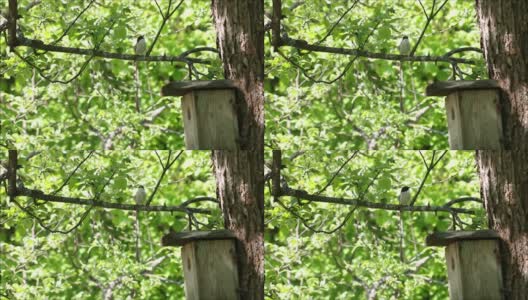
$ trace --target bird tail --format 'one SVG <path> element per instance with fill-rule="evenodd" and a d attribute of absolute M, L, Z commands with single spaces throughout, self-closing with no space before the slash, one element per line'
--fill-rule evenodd
<path fill-rule="evenodd" d="M 403 62 L 401 61 L 399 61 L 400 81 L 400 110 L 403 114 L 405 112 L 404 103 L 405 92 L 404 89 L 404 81 L 403 66 Z"/>
<path fill-rule="evenodd" d="M 136 258 L 137 262 L 140 262 L 140 236 L 141 230 L 140 232 L 139 215 L 139 210 L 136 210 L 135 212 L 136 216 L 135 221 L 136 241 Z"/>
<path fill-rule="evenodd" d="M 135 79 L 136 89 L 135 100 L 136 112 L 139 113 L 140 113 L 141 108 L 140 97 L 141 97 L 140 92 L 140 79 L 138 62 L 136 60 L 135 63 Z"/>
<path fill-rule="evenodd" d="M 404 231 L 403 212 L 404 211 L 400 210 L 399 213 L 400 241 L 400 259 L 402 263 L 405 263 L 405 250 Z"/>

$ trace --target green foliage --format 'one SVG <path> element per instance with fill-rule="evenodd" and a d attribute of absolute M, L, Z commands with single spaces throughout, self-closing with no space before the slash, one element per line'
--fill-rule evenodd
<path fill-rule="evenodd" d="M 447 80 L 452 73 L 450 64 L 439 62 L 403 62 L 405 113 L 400 112 L 400 87 L 399 62 L 358 57 L 341 79 L 337 79 L 354 57 L 337 54 L 310 52 L 285 46 L 278 50 L 283 54 L 273 51 L 267 38 L 266 69 L 267 80 L 266 86 L 266 141 L 274 149 L 387 149 L 391 148 L 410 149 L 448 149 L 447 126 L 442 97 L 425 97 L 425 87 L 436 80 Z M 360 1 L 339 23 L 320 45 L 338 47 L 390 54 L 398 54 L 397 47 L 403 35 L 408 35 L 412 44 L 416 43 L 426 21 L 418 1 L 412 0 L 398 1 L 385 0 L 381 1 Z M 428 27 L 415 55 L 441 56 L 454 49 L 462 47 L 480 47 L 478 28 L 475 19 L 474 2 L 457 0 L 449 1 Z M 291 0 L 284 0 L 282 24 L 289 37 L 304 40 L 311 44 L 320 42 L 339 19 L 355 1 L 334 1 L 318 0 L 302 2 Z M 480 53 L 465 52 L 463 57 L 477 61 L 477 65 L 459 65 L 465 72 L 471 74 L 464 79 L 485 78 L 484 62 Z M 434 1 L 422 1 L 428 13 Z M 428 107 L 428 111 L 415 121 L 417 112 Z M 330 84 L 313 81 L 335 81 Z M 293 64 L 301 66 L 303 71 Z"/>
<path fill-rule="evenodd" d="M 93 58 L 79 77 L 67 84 L 48 82 L 38 71 L 7 48 L 6 41 L 3 37 L 0 41 L 0 104 L 0 141 L 7 141 L 10 147 L 20 149 L 47 148 L 63 149 L 126 148 L 153 149 L 182 149 L 184 144 L 179 98 L 173 97 L 160 97 L 161 87 L 169 81 L 188 79 L 188 67 L 182 63 L 158 62 L 139 62 L 141 113 L 135 112 L 136 83 L 134 62 L 114 59 Z M 143 34 L 150 46 L 161 24 L 162 19 L 154 2 L 119 0 L 102 4 L 95 2 L 79 18 L 57 45 L 69 47 L 92 49 L 103 39 L 100 50 L 115 53 L 132 54 L 137 35 Z M 198 47 L 215 47 L 215 35 L 210 12 L 210 3 L 202 1 L 185 1 L 166 24 L 151 55 L 179 56 L 182 52 Z M 50 45 L 63 34 L 73 21 L 92 1 L 64 1 L 52 0 L 40 1 L 28 11 L 24 8 L 32 1 L 18 1 L 19 14 L 23 16 L 18 22 L 25 37 L 40 40 Z M 83 65 L 90 57 L 66 53 L 35 51 L 26 47 L 16 47 L 17 53 L 32 64 L 40 68 L 45 76 L 52 80 L 70 81 L 80 71 Z M 202 79 L 217 77 L 222 70 L 216 53 L 200 52 L 190 56 L 211 60 L 211 65 L 194 64 L 196 68 L 205 74 Z M 153 119 L 152 112 L 163 107 L 167 108 Z M 163 11 L 167 9 L 168 1 L 159 1 Z M 172 8 L 180 1 L 173 1 Z"/>
<path fill-rule="evenodd" d="M 277 203 L 267 194 L 266 199 L 266 295 L 274 299 L 365 299 L 368 293 L 376 292 L 376 299 L 445 299 L 448 295 L 443 249 L 425 247 L 425 236 L 433 232 L 447 230 L 452 226 L 451 216 L 447 213 L 417 212 L 403 214 L 406 264 L 400 261 L 399 211 L 357 207 L 344 226 L 331 234 L 314 233 L 305 224 L 320 230 L 329 231 L 338 228 L 354 206 L 314 202 L 282 196 Z M 398 204 L 398 195 L 401 187 L 406 185 L 411 187 L 412 196 L 416 193 L 426 171 L 422 159 L 417 151 L 374 151 L 359 153 L 345 165 L 322 195 L 339 198 L 356 199 L 377 203 Z M 472 152 L 450 151 L 429 174 L 415 205 L 441 206 L 453 199 L 465 196 L 479 197 L 479 186 Z M 315 194 L 322 190 L 337 171 L 353 153 L 342 151 L 308 151 L 291 161 L 292 151 L 284 151 L 283 156 L 283 175 L 289 187 L 304 190 L 311 194 Z M 471 202 L 458 207 L 476 209 L 477 215 L 460 215 L 461 219 L 468 224 L 463 229 L 485 228 L 482 205 Z M 433 155 L 432 151 L 424 151 L 424 158 L 428 163 Z M 292 211 L 304 219 L 305 223 L 288 211 Z"/>
<path fill-rule="evenodd" d="M 140 212 L 141 244 L 141 263 L 135 260 L 135 212 L 94 207 L 80 226 L 68 234 L 51 233 L 44 229 L 26 210 L 38 217 L 43 224 L 55 230 L 69 230 L 77 223 L 90 206 L 51 202 L 21 197 L 15 199 L 25 210 L 7 199 L 3 186 L 0 190 L 1 217 L 0 230 L 0 269 L 2 294 L 7 294 L 16 299 L 51 299 L 55 298 L 78 299 L 100 299 L 113 281 L 116 285 L 112 290 L 114 298 L 121 299 L 131 296 L 140 299 L 181 299 L 184 294 L 179 248 L 160 246 L 161 237 L 171 228 L 176 231 L 188 230 L 188 217 L 181 213 L 159 212 Z M 98 195 L 97 199 L 106 202 L 125 204 L 135 204 L 133 198 L 137 185 L 144 185 L 148 196 L 152 193 L 162 170 L 154 151 L 124 151 L 96 152 L 70 176 L 78 164 L 88 155 L 88 151 L 45 151 L 27 160 L 29 152 L 21 151 L 19 155 L 22 168 L 17 171 L 25 187 L 51 193 L 55 191 L 70 177 L 66 185 L 57 195 L 91 199 Z M 183 153 L 167 173 L 151 205 L 177 206 L 186 200 L 201 196 L 215 196 L 215 186 L 209 153 L 196 151 Z M 194 215 L 203 224 L 200 229 L 223 228 L 218 204 L 209 202 L 200 202 L 191 206 L 213 210 L 213 215 Z M 0 160 L 3 164 L 7 159 L 6 151 L 0 151 Z M 153 261 L 165 257 L 157 267 L 152 266 Z M 168 154 L 165 150 L 158 153 L 164 161 Z M 6 170 L 0 167 L 0 175 Z"/>
<path fill-rule="evenodd" d="M 75 77 L 90 56 L 42 52 L 18 46 L 16 55 L 7 48 L 5 39 L 0 39 L 0 146 L 28 150 L 20 152 L 20 176 L 26 186 L 49 193 L 58 189 L 88 152 L 69 150 L 100 149 L 183 149 L 183 131 L 178 98 L 159 97 L 160 88 L 168 81 L 188 78 L 187 67 L 180 63 L 139 62 L 142 113 L 135 112 L 134 62 L 94 57 L 80 75 L 68 84 L 50 83 L 46 78 L 65 81 Z M 349 56 L 301 51 L 286 46 L 279 49 L 286 59 L 271 48 L 266 37 L 266 144 L 275 149 L 319 149 L 289 160 L 290 152 L 285 152 L 283 174 L 289 185 L 315 194 L 321 190 L 355 148 L 447 149 L 447 131 L 442 99 L 424 97 L 425 86 L 435 80 L 447 80 L 451 75 L 451 66 L 444 63 L 403 63 L 406 113 L 399 112 L 400 90 L 398 62 L 359 57 L 341 78 L 337 78 L 353 58 Z M 53 229 L 67 230 L 75 226 L 89 207 L 40 201 L 23 197 L 16 198 L 24 210 L 8 199 L 3 186 L 0 190 L 1 217 L 0 230 L 0 258 L 1 292 L 22 299 L 55 298 L 78 299 L 101 298 L 112 282 L 117 285 L 112 291 L 115 298 L 165 299 L 170 294 L 175 300 L 184 297 L 179 249 L 162 249 L 158 243 L 169 227 L 177 231 L 187 229 L 187 219 L 179 213 L 141 213 L 142 263 L 135 262 L 134 212 L 93 208 L 80 226 L 67 235 L 47 232 L 34 216 Z M 435 230 L 448 230 L 452 217 L 444 213 L 404 213 L 407 264 L 399 261 L 398 212 L 357 208 L 343 227 L 331 234 L 315 234 L 292 213 L 301 216 L 307 224 L 322 230 L 336 229 L 354 207 L 312 202 L 286 197 L 275 203 L 266 195 L 266 296 L 281 299 L 363 299 L 375 290 L 377 298 L 444 299 L 447 295 L 443 249 L 423 247 L 425 236 Z M 363 1 L 347 14 L 322 43 L 328 46 L 358 49 L 395 55 L 397 44 L 404 33 L 415 43 L 426 21 L 417 1 Z M 118 1 L 94 2 L 57 45 L 92 49 L 99 44 L 102 51 L 131 54 L 137 35 L 143 34 L 151 44 L 162 21 L 154 1 Z M 162 170 L 153 151 L 96 152 L 63 187 L 59 195 L 131 204 L 136 185 L 143 184 L 151 194 Z M 396 205 L 399 188 L 407 184 L 415 194 L 426 169 L 418 152 L 377 152 L 363 152 L 353 159 L 321 194 Z M 186 1 L 167 23 L 151 55 L 175 56 L 187 50 L 215 44 L 209 1 Z M 438 56 L 458 47 L 480 46 L 472 1 L 451 0 L 428 27 L 416 55 Z M 438 206 L 454 198 L 479 195 L 473 153 L 450 151 L 430 175 L 416 204 Z M 209 153 L 185 152 L 165 177 L 152 204 L 174 206 L 196 196 L 215 194 Z M 283 26 L 290 37 L 315 43 L 321 40 L 353 2 L 346 0 L 283 1 Z M 27 10 L 28 0 L 19 0 L 20 26 L 25 36 L 48 43 L 56 42 L 89 2 L 46 0 Z M 222 69 L 216 53 L 202 52 L 198 57 L 210 60 L 211 65 L 195 65 L 203 74 L 200 79 L 220 78 Z M 464 58 L 477 60 L 477 65 L 461 66 L 470 79 L 485 77 L 482 55 L 466 52 Z M 480 228 L 485 221 L 483 209 L 472 202 L 463 206 L 477 210 L 476 216 L 461 216 L 468 229 Z M 207 226 L 222 227 L 218 205 L 202 202 L 199 207 L 213 209 L 212 216 L 195 216 Z M 30 149 L 58 149 L 45 151 L 27 161 Z M 417 110 L 431 107 L 418 121 L 412 121 Z M 150 269 L 149 261 L 166 257 L 157 268 Z M 165 106 L 165 110 L 151 122 L 150 113 Z M 336 81 L 331 84 L 313 82 L 307 75 L 319 80 Z M 6 151 L 0 151 L 0 161 L 6 161 Z M 167 1 L 157 1 L 166 10 Z M 423 1 L 428 9 L 433 1 Z M 41 75 L 32 65 L 42 69 Z"/>

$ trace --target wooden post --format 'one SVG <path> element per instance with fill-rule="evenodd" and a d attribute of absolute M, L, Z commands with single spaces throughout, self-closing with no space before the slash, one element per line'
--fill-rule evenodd
<path fill-rule="evenodd" d="M 501 108 L 499 94 L 500 90 L 497 82 L 493 80 L 479 80 L 477 81 L 451 81 L 437 82 L 428 86 L 426 90 L 426 96 L 446 96 L 445 104 L 448 123 L 449 137 L 450 148 L 454 150 L 495 150 L 502 149 L 503 132 L 501 114 Z"/>
<path fill-rule="evenodd" d="M 229 80 L 217 80 L 213 81 L 186 81 L 172 82 L 166 85 L 162 89 L 162 96 L 183 96 L 181 104 L 182 110 L 182 118 L 184 123 L 185 141 L 187 150 L 233 150 L 238 149 L 239 132 L 236 105 L 236 90 L 234 84 Z"/>
<path fill-rule="evenodd" d="M 182 259 L 185 282 L 185 292 L 187 300 L 202 300 L 217 299 L 222 300 L 239 299 L 238 287 L 239 287 L 235 238 L 234 234 L 228 230 L 217 230 L 215 231 L 206 231 L 174 232 L 165 235 L 162 239 L 162 246 L 183 246 L 182 251 Z"/>
<path fill-rule="evenodd" d="M 445 253 L 448 272 L 449 289 L 450 299 L 455 300 L 480 299 L 478 300 L 495 299 L 503 299 L 502 289 L 503 285 L 500 260 L 499 243 L 499 236 L 494 230 L 480 230 L 478 231 L 454 231 L 433 233 L 426 238 L 426 244 L 429 246 L 446 246 Z"/>

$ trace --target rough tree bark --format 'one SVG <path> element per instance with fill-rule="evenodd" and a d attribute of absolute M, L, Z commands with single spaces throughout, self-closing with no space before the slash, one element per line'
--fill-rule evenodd
<path fill-rule="evenodd" d="M 528 0 L 477 0 L 476 5 L 481 36 L 481 41 L 488 67 L 490 78 L 497 80 L 503 91 L 501 98 L 505 132 L 507 151 L 477 151 L 477 158 L 480 176 L 481 190 L 488 216 L 490 227 L 498 232 L 502 239 L 502 260 L 504 279 L 504 295 L 506 299 L 527 299 L 528 291 L 528 25 Z"/>
<path fill-rule="evenodd" d="M 263 240 L 264 216 L 264 180 L 263 176 L 264 156 L 264 102 L 263 85 L 264 63 L 264 4 L 262 0 L 212 0 L 212 12 L 216 30 L 218 47 L 224 68 L 225 78 L 233 80 L 239 91 L 237 100 L 239 121 L 239 128 L 241 133 L 240 150 L 234 151 L 213 151 L 213 159 L 217 184 L 217 193 L 220 200 L 226 228 L 232 230 L 238 238 L 240 291 L 240 299 L 264 299 L 264 244 Z"/>

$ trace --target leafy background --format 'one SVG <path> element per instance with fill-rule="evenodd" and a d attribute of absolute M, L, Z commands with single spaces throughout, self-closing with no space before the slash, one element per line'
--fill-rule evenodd
<path fill-rule="evenodd" d="M 266 288 L 266 297 L 276 299 L 368 299 L 367 291 L 376 291 L 375 299 L 447 299 L 448 295 L 443 247 L 425 247 L 425 237 L 435 231 L 445 231 L 451 228 L 451 216 L 446 213 L 426 213 L 422 212 L 404 213 L 405 251 L 406 263 L 401 263 L 399 255 L 400 241 L 398 212 L 358 207 L 342 228 L 331 234 L 315 233 L 307 228 L 300 220 L 272 199 L 268 190 L 266 198 Z M 322 195 L 354 199 L 360 197 L 370 184 L 365 200 L 370 202 L 398 204 L 399 189 L 406 185 L 411 187 L 411 192 L 415 194 L 426 171 L 418 151 L 364 151 L 350 161 Z M 479 197 L 479 184 L 473 152 L 449 151 L 432 172 L 426 182 L 415 205 L 441 206 L 450 200 L 464 196 Z M 308 151 L 298 157 L 296 151 L 283 151 L 283 176 L 291 188 L 301 189 L 313 194 L 321 190 L 338 169 L 352 155 L 351 151 Z M 307 224 L 320 230 L 332 230 L 342 223 L 352 206 L 311 202 L 290 197 L 280 197 L 279 202 L 307 220 Z M 465 223 L 464 230 L 472 230 L 486 226 L 483 208 L 477 203 L 466 203 L 459 207 L 471 208 L 477 211 L 476 216 L 460 215 Z M 431 160 L 432 151 L 424 151 L 424 156 L 427 161 Z M 369 183 L 379 171 L 379 175 L 373 184 Z"/>
<path fill-rule="evenodd" d="M 0 140 L 11 148 L 24 149 L 103 149 L 106 138 L 114 134 L 109 149 L 184 149 L 183 128 L 180 110 L 180 100 L 176 97 L 160 97 L 161 87 L 169 81 L 188 79 L 187 67 L 181 63 L 155 62 L 139 62 L 141 92 L 142 114 L 135 111 L 136 84 L 134 80 L 134 62 L 115 59 L 94 58 L 80 76 L 68 84 L 52 83 L 40 76 L 38 72 L 8 49 L 3 37 L 0 41 L 0 103 L 2 107 L 0 114 L 1 125 Z M 132 54 L 137 35 L 144 34 L 148 44 L 152 42 L 161 24 L 162 20 L 154 1 L 97 1 L 83 13 L 64 38 L 58 45 L 91 49 L 104 37 L 100 50 L 117 53 Z M 175 56 L 185 51 L 199 47 L 215 47 L 215 35 L 208 1 L 185 1 L 166 24 L 151 55 Z M 20 0 L 18 13 L 24 17 L 18 21 L 25 37 L 40 40 L 48 44 L 59 38 L 90 1 L 69 1 L 49 0 L 43 1 L 29 10 L 25 9 L 31 1 Z M 42 70 L 45 75 L 55 80 L 68 80 L 75 76 L 89 57 L 71 54 L 34 52 L 31 48 L 17 47 L 17 52 Z M 222 69 L 216 53 L 202 52 L 191 56 L 211 60 L 212 65 L 195 65 L 204 75 L 200 79 L 217 78 Z M 7 0 L 0 0 L 3 15 L 7 14 Z M 163 112 L 151 122 L 153 112 L 164 107 Z M 160 6 L 165 12 L 169 1 L 160 1 Z M 172 1 L 173 9 L 179 1 Z"/>
<path fill-rule="evenodd" d="M 161 87 L 168 81 L 187 79 L 187 68 L 180 64 L 140 62 L 143 114 L 134 111 L 134 62 L 94 58 L 83 73 L 70 84 L 49 83 L 32 68 L 7 49 L 5 39 L 0 39 L 0 145 L 20 149 L 49 149 L 28 161 L 23 160 L 21 173 L 25 186 L 50 191 L 58 187 L 86 152 L 74 150 L 103 148 L 104 138 L 119 130 L 112 142 L 113 149 L 183 149 L 183 132 L 178 98 L 159 97 Z M 375 148 L 380 149 L 447 149 L 447 131 L 442 98 L 424 97 L 425 86 L 435 80 L 447 80 L 451 73 L 450 66 L 442 63 L 404 63 L 406 107 L 419 109 L 430 106 L 430 110 L 416 123 L 407 123 L 413 113 L 399 113 L 399 88 L 397 62 L 359 58 L 345 75 L 333 84 L 313 83 L 294 66 L 270 48 L 268 32 L 266 40 L 266 144 L 269 149 L 315 149 L 292 161 L 285 159 L 286 168 L 283 172 L 291 186 L 313 192 L 322 187 L 353 149 Z M 451 219 L 444 214 L 416 213 L 407 215 L 405 222 L 407 246 L 406 253 L 413 263 L 403 265 L 398 258 L 398 221 L 396 213 L 379 210 L 358 209 L 342 229 L 331 235 L 312 233 L 298 220 L 270 199 L 266 196 L 266 295 L 273 299 L 339 299 L 366 298 L 366 288 L 389 276 L 377 290 L 379 297 L 445 299 L 447 295 L 443 249 L 423 247 L 426 234 L 449 228 Z M 171 227 L 177 231 L 186 229 L 186 219 L 169 213 L 148 213 L 142 221 L 145 262 L 167 256 L 151 275 L 142 274 L 149 266 L 134 260 L 133 213 L 95 208 L 80 227 L 69 235 L 49 234 L 32 218 L 9 202 L 3 187 L 0 191 L 1 215 L 0 237 L 1 291 L 8 291 L 20 298 L 101 298 L 102 293 L 95 282 L 109 283 L 124 275 L 122 282 L 114 291 L 117 299 L 133 295 L 139 298 L 160 299 L 170 294 L 175 299 L 183 298 L 183 282 L 178 249 L 159 248 L 160 237 Z M 324 44 L 331 46 L 354 48 L 372 32 L 364 50 L 394 54 L 401 35 L 406 34 L 415 42 L 425 20 L 417 1 L 365 1 L 344 18 Z M 101 50 L 131 54 L 136 35 L 143 34 L 151 42 L 162 20 L 153 2 L 117 0 L 97 3 L 84 13 L 60 45 L 89 48 L 102 38 L 110 23 L 115 22 L 101 46 Z M 365 152 L 352 162 L 325 193 L 332 196 L 355 197 L 377 170 L 383 171 L 366 196 L 372 201 L 395 203 L 398 190 L 404 183 L 415 189 L 424 171 L 419 154 L 409 151 L 387 152 Z M 155 154 L 149 151 L 100 152 L 83 167 L 63 192 L 67 195 L 91 197 L 114 169 L 119 173 L 100 197 L 129 204 L 136 184 L 141 181 L 150 192 L 160 170 Z M 473 1 L 450 0 L 428 29 L 416 55 L 441 55 L 457 47 L 468 46 L 480 47 Z M 175 55 L 195 47 L 216 46 L 209 1 L 186 1 L 166 25 L 152 55 Z M 433 172 L 417 203 L 439 205 L 457 196 L 478 196 L 478 182 L 472 152 L 450 152 Z M 187 199 L 201 195 L 215 195 L 209 153 L 186 152 L 169 173 L 153 204 L 176 205 Z M 304 1 L 284 0 L 283 23 L 290 37 L 303 39 L 311 43 L 321 39 L 352 1 L 328 1 L 322 0 Z M 47 0 L 27 11 L 28 0 L 20 0 L 20 23 L 25 36 L 50 43 L 60 36 L 88 2 Z M 279 50 L 318 79 L 335 79 L 349 61 L 351 57 L 302 51 L 284 47 Z M 20 47 L 16 50 L 54 79 L 69 79 L 77 73 L 87 57 L 57 53 L 35 53 L 28 48 Z M 64 229 L 72 228 L 87 207 L 54 203 L 39 203 L 20 197 L 21 204 L 27 205 L 48 224 Z M 285 197 L 282 201 L 315 224 L 331 230 L 341 221 L 350 208 L 326 204 L 304 203 Z M 199 79 L 221 78 L 222 69 L 216 53 L 201 53 L 198 57 L 212 60 L 212 65 L 196 67 L 206 74 Z M 479 60 L 477 66 L 461 66 L 471 75 L 467 79 L 485 77 L 484 63 L 480 54 L 468 53 L 464 57 Z M 482 208 L 465 205 L 479 210 L 479 216 L 464 219 L 474 228 L 484 225 Z M 218 213 L 200 220 L 211 226 L 221 227 L 221 217 Z M 373 137 L 384 127 L 382 134 L 369 146 L 356 128 Z M 154 111 L 165 106 L 163 113 L 147 126 L 142 123 Z M 413 272 L 413 264 L 429 257 L 421 268 Z M 0 161 L 5 161 L 7 153 L 0 150 Z M 7 0 L 0 0 L 4 16 Z M 266 10 L 271 11 L 271 0 L 266 0 Z M 20 157 L 26 157 L 30 151 L 21 151 Z M 424 0 L 428 9 L 434 1 Z M 294 152 L 285 151 L 286 158 Z"/>
<path fill-rule="evenodd" d="M 140 299 L 183 299 L 184 291 L 179 247 L 161 247 L 161 238 L 171 228 L 175 231 L 188 230 L 187 218 L 183 213 L 158 212 L 141 212 L 141 263 L 135 260 L 135 212 L 94 207 L 80 226 L 68 234 L 51 233 L 44 229 L 36 220 L 9 201 L 3 186 L 0 190 L 1 217 L 0 230 L 0 257 L 1 293 L 15 299 L 48 299 L 53 298 L 76 299 L 103 299 L 103 290 L 117 280 L 113 293 L 115 299 L 135 298 Z M 144 185 L 148 195 L 152 192 L 161 172 L 158 160 L 153 151 L 108 151 L 94 153 L 77 171 L 59 195 L 92 199 L 104 186 L 114 171 L 114 176 L 98 199 L 106 202 L 134 204 L 133 195 L 138 184 Z M 200 196 L 215 196 L 215 183 L 212 174 L 209 152 L 185 151 L 167 173 L 151 205 L 177 206 L 186 200 Z M 19 155 L 21 168 L 18 172 L 26 187 L 50 193 L 58 188 L 86 155 L 88 151 L 44 151 L 29 160 L 24 159 L 30 153 L 22 151 Z M 44 224 L 52 229 L 67 230 L 74 226 L 89 207 L 79 205 L 38 201 L 25 197 L 17 197 L 16 201 L 41 219 Z M 213 215 L 196 215 L 199 221 L 205 223 L 199 229 L 223 228 L 222 219 L 218 205 L 210 202 L 203 202 L 193 206 L 213 210 Z M 5 162 L 7 155 L 6 151 L 0 151 L 0 161 Z M 166 160 L 168 152 L 160 151 L 159 156 Z M 6 170 L 0 167 L 0 174 Z M 152 267 L 156 261 L 160 264 Z"/>
<path fill-rule="evenodd" d="M 309 79 L 305 74 L 318 80 L 330 81 L 338 78 L 353 57 L 336 54 L 310 52 L 284 46 L 279 49 L 283 56 L 270 47 L 271 37 L 268 33 L 266 40 L 266 117 L 266 144 L 274 149 L 333 149 L 337 150 L 360 149 L 448 149 L 447 128 L 443 99 L 439 97 L 425 97 L 425 86 L 437 80 L 448 80 L 452 73 L 451 67 L 448 63 L 416 62 L 403 63 L 406 113 L 399 112 L 400 84 L 398 62 L 358 57 L 344 76 L 331 84 L 317 83 Z M 408 35 L 412 45 L 416 42 L 425 23 L 425 18 L 418 1 L 412 0 L 393 1 L 383 0 L 379 1 L 361 1 L 342 19 L 322 45 L 333 47 L 342 47 L 398 55 L 397 47 L 403 35 Z M 457 48 L 470 46 L 480 48 L 476 14 L 473 1 L 449 0 L 429 26 L 415 55 L 428 55 L 439 56 Z M 282 24 L 289 37 L 304 40 L 313 45 L 323 38 L 341 16 L 355 2 L 346 0 L 338 1 L 318 0 L 308 1 L 283 0 L 283 15 Z M 467 52 L 462 57 L 477 60 L 477 65 L 459 65 L 463 70 L 471 75 L 464 79 L 485 78 L 485 66 L 481 53 Z M 417 111 L 431 107 L 417 122 L 413 121 Z M 434 0 L 424 0 L 424 6 L 429 12 Z M 291 60 L 302 67 L 304 72 L 290 62 Z M 437 8 L 442 1 L 436 1 Z M 266 2 L 271 8 L 271 0 Z"/>

